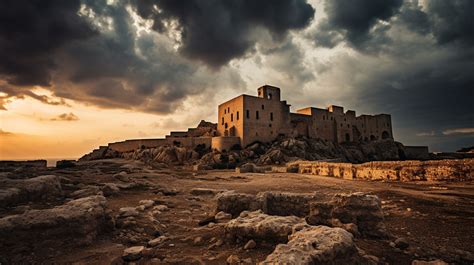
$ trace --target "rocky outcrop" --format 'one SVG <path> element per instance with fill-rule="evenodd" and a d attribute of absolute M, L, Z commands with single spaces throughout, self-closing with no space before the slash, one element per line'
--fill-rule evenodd
<path fill-rule="evenodd" d="M 105 198 L 101 196 L 92 196 L 71 201 L 61 206 L 55 207 L 51 209 L 41 210 L 29 210 L 22 214 L 8 216 L 0 219 L 0 248 L 5 248 L 16 244 L 20 244 L 24 247 L 28 246 L 35 247 L 43 247 L 38 242 L 56 242 L 62 244 L 82 245 L 91 243 L 97 235 L 106 230 L 113 228 L 113 220 L 110 216 L 107 209 L 107 202 Z M 56 240 L 61 238 L 60 242 Z"/>
<path fill-rule="evenodd" d="M 264 261 L 258 264 L 298 264 L 302 265 L 325 264 L 361 264 L 361 258 L 358 253 L 351 234 L 344 230 L 339 228 L 332 228 L 325 226 L 318 226 L 314 227 L 308 227 L 289 236 L 289 240 L 287 244 L 280 244 L 275 249 Z"/>
<path fill-rule="evenodd" d="M 377 196 L 356 192 L 358 193 L 346 194 L 337 194 L 328 202 L 315 202 L 310 204 L 310 212 L 306 220 L 310 225 L 321 225 L 340 226 L 356 234 L 360 233 L 362 236 L 369 237 L 383 238 L 387 236 L 387 232 L 384 223 L 383 213 L 381 207 L 381 201 Z"/>
<path fill-rule="evenodd" d="M 255 195 L 250 194 L 236 193 L 231 191 L 221 193 L 217 197 L 217 205 L 216 212 L 223 211 L 232 214 L 234 217 L 239 215 L 243 211 L 249 211 L 262 210 L 265 214 L 287 216 L 292 215 L 302 217 L 306 216 L 309 212 L 310 204 L 311 201 L 315 200 L 315 196 L 311 194 L 306 194 L 282 192 L 262 192 Z"/>
<path fill-rule="evenodd" d="M 59 177 L 52 175 L 47 175 L 43 176 L 39 176 L 34 178 L 17 180 L 5 179 L 0 183 L 4 188 L 0 190 L 0 207 L 4 207 L 13 206 L 17 204 L 32 201 L 53 199 L 63 195 L 63 193 Z"/>
<path fill-rule="evenodd" d="M 0 161 L 0 172 L 9 172 L 14 170 L 18 170 L 20 168 L 41 169 L 46 169 L 47 167 L 47 161 L 45 160 L 39 160 L 19 161 L 14 161 L 2 160 L 4 161 Z"/>
<path fill-rule="evenodd" d="M 195 151 L 184 147 L 172 146 L 165 145 L 156 148 L 138 149 L 133 152 L 127 153 L 123 153 L 122 156 L 124 158 L 144 161 L 145 162 L 153 162 L 169 164 L 182 164 L 185 162 L 197 160 L 199 158 L 199 154 Z"/>
<path fill-rule="evenodd" d="M 421 161 L 400 161 L 370 162 L 361 164 L 339 163 L 302 161 L 297 163 L 299 168 L 299 172 L 302 173 L 350 179 L 379 180 L 416 181 L 420 180 L 425 181 L 469 181 L 474 179 L 474 159 L 461 159 L 457 160 L 443 160 Z"/>
<path fill-rule="evenodd" d="M 279 242 L 286 242 L 288 239 L 288 235 L 292 234 L 293 231 L 301 229 L 307 225 L 304 219 L 293 216 L 274 216 L 265 214 L 260 210 L 251 212 L 245 211 L 240 214 L 240 216 L 228 222 L 225 226 L 226 237 L 232 240 L 238 239 L 242 242 L 251 239 L 257 241 L 261 240 Z"/>

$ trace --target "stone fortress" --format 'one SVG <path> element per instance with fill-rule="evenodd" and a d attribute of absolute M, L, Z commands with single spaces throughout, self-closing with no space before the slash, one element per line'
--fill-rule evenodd
<path fill-rule="evenodd" d="M 332 105 L 324 109 L 309 107 L 297 110 L 295 114 L 290 111 L 290 106 L 286 101 L 282 101 L 280 97 L 280 88 L 267 85 L 258 88 L 258 96 L 241 95 L 219 105 L 218 110 L 218 121 L 217 130 L 220 137 L 235 137 L 239 139 L 225 141 L 238 144 L 244 147 L 256 141 L 265 142 L 271 142 L 279 136 L 296 137 L 302 136 L 310 138 L 318 138 L 337 143 L 371 141 L 382 139 L 393 139 L 391 120 L 391 115 L 385 114 L 356 116 L 355 111 L 349 110 L 345 112 L 343 107 Z"/>
<path fill-rule="evenodd" d="M 243 94 L 219 105 L 218 110 L 218 121 L 217 125 L 209 122 L 201 121 L 197 128 L 191 128 L 186 131 L 172 132 L 164 138 L 156 139 L 133 139 L 120 142 L 111 143 L 106 146 L 102 146 L 93 152 L 99 152 L 108 148 L 120 152 L 129 152 L 141 148 L 152 148 L 167 145 L 178 145 L 184 147 L 194 148 L 198 146 L 215 149 L 220 151 L 229 150 L 239 146 L 243 148 L 255 142 L 271 142 L 280 136 L 318 138 L 338 143 L 347 142 L 365 142 L 383 139 L 393 139 L 391 116 L 386 114 L 356 116 L 355 111 L 349 110 L 345 112 L 343 107 L 332 105 L 325 109 L 311 107 L 300 109 L 294 113 L 290 112 L 290 105 L 285 101 L 281 100 L 279 87 L 265 85 L 257 89 L 258 96 L 247 95 Z"/>

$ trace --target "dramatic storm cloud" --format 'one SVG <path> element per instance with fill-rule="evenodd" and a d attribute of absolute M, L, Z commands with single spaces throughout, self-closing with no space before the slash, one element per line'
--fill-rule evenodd
<path fill-rule="evenodd" d="M 255 94 L 255 88 L 265 83 L 282 87 L 282 97 L 296 108 L 309 106 L 324 107 L 329 104 L 338 104 L 362 113 L 392 113 L 395 138 L 407 144 L 428 144 L 434 150 L 453 150 L 473 144 L 474 111 L 472 101 L 474 88 L 474 24 L 472 20 L 474 0 L 351 0 L 291 0 L 285 1 L 219 0 L 42 0 L 7 0 L 0 3 L 0 113 L 11 120 L 2 130 L 18 133 L 19 119 L 37 110 L 18 112 L 22 102 L 32 100 L 49 110 L 37 115 L 48 120 L 63 112 L 64 120 L 75 120 L 74 125 L 97 124 L 112 126 L 97 110 L 124 111 L 129 115 L 142 115 L 146 128 L 137 128 L 138 136 L 155 136 L 154 132 L 165 133 L 169 128 L 184 129 L 203 119 L 215 118 L 216 105 L 241 93 Z M 88 110 L 77 110 L 78 105 L 94 108 L 95 121 Z M 129 123 L 114 112 L 115 124 Z M 60 126 L 62 122 L 49 122 L 47 126 Z M 54 133 L 57 127 L 42 130 Z M 88 136 L 97 140 L 102 134 Z"/>
<path fill-rule="evenodd" d="M 240 57 L 252 49 L 259 38 L 259 30 L 268 30 L 273 36 L 275 40 L 281 39 L 291 29 L 301 29 L 306 27 L 313 17 L 315 9 L 303 0 L 292 0 L 284 1 L 262 0 L 258 1 L 248 0 L 219 1 L 215 0 L 208 1 L 194 0 L 136 0 L 139 14 L 146 18 L 154 19 L 154 29 L 160 32 L 166 32 L 179 30 L 180 51 L 188 57 L 198 59 L 212 66 L 221 66 L 227 63 L 232 59 Z M 178 24 L 173 27 L 172 20 L 176 20 Z"/>

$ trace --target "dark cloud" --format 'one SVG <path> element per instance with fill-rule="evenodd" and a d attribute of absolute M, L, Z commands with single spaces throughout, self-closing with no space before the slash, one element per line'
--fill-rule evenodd
<path fill-rule="evenodd" d="M 86 39 L 95 34 L 94 30 L 80 17 L 76 14 L 80 7 L 80 0 L 70 0 L 66 1 L 60 0 L 5 0 L 0 2 L 0 76 L 12 84 L 19 85 L 39 85 L 48 86 L 51 82 L 51 71 L 57 67 L 54 56 L 58 49 L 73 41 Z"/>
<path fill-rule="evenodd" d="M 397 13 L 404 0 L 387 0 L 383 1 L 373 0 L 357 0 L 353 1 L 337 0 L 327 0 L 325 3 L 325 12 L 328 18 L 324 18 L 314 33 L 315 44 L 330 48 L 333 47 L 341 40 L 340 34 L 352 45 L 359 49 L 372 49 L 377 47 L 371 43 L 367 43 L 376 38 L 375 42 L 381 42 L 388 40 L 385 38 L 381 37 L 383 33 L 388 27 L 381 25 L 381 28 L 376 28 L 380 20 L 385 21 L 389 21 L 391 17 Z M 376 32 L 372 32 L 374 29 Z"/>
<path fill-rule="evenodd" d="M 71 112 L 69 113 L 65 113 L 61 114 L 56 117 L 49 119 L 52 121 L 78 121 L 79 119 L 79 117 L 73 113 Z"/>
<path fill-rule="evenodd" d="M 474 7 L 474 1 L 468 0 L 453 0 L 449 1 L 437 0 L 431 0 L 427 2 L 427 11 L 431 17 L 433 28 L 433 32 L 440 44 L 443 44 L 453 42 L 459 42 L 463 44 L 472 45 L 474 44 L 474 25 L 473 21 Z"/>
<path fill-rule="evenodd" d="M 276 1 L 272 0 L 262 0 L 256 1 L 250 0 L 209 1 L 191 0 L 136 0 L 137 11 L 145 18 L 154 20 L 154 29 L 160 32 L 168 32 L 175 29 L 169 27 L 166 23 L 173 19 L 178 20 L 181 42 L 180 52 L 188 57 L 202 61 L 211 66 L 216 67 L 222 66 L 231 60 L 242 56 L 252 49 L 259 38 L 258 29 L 261 28 L 269 31 L 275 39 L 281 39 L 289 30 L 305 28 L 313 18 L 315 12 L 314 8 L 303 0 Z"/>

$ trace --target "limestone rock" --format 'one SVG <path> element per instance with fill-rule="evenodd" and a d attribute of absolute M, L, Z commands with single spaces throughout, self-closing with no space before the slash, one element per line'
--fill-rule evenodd
<path fill-rule="evenodd" d="M 194 188 L 189 192 L 193 195 L 197 196 L 210 195 L 214 195 L 220 192 L 214 189 L 204 188 Z"/>
<path fill-rule="evenodd" d="M 106 197 L 112 196 L 119 193 L 120 191 L 120 190 L 119 186 L 113 183 L 105 183 L 104 186 L 102 186 L 101 190 Z"/>
<path fill-rule="evenodd" d="M 333 219 L 338 219 L 341 223 L 341 225 L 336 225 L 343 227 L 342 224 L 349 224 L 351 223 L 357 226 L 358 232 L 367 237 L 387 237 L 387 232 L 383 221 L 384 219 L 380 200 L 377 196 L 356 192 L 358 193 L 346 194 L 336 194 L 331 201 L 325 203 L 317 202 L 310 205 L 310 213 L 306 219 L 307 223 L 313 225 L 333 225 Z"/>
<path fill-rule="evenodd" d="M 241 213 L 239 217 L 228 222 L 225 226 L 225 232 L 229 239 L 248 239 L 272 241 L 281 242 L 285 242 L 294 229 L 300 229 L 307 225 L 304 219 L 293 216 L 273 216 L 265 214 L 260 210 L 251 212 L 245 211 Z"/>
<path fill-rule="evenodd" d="M 128 261 L 134 261 L 139 259 L 142 257 L 144 249 L 145 249 L 144 246 L 132 246 L 134 247 L 130 247 L 124 250 L 122 257 L 123 260 Z"/>
<path fill-rule="evenodd" d="M 0 219 L 0 248 L 5 244 L 11 245 L 15 243 L 24 244 L 52 241 L 60 239 L 59 244 L 66 242 L 76 245 L 89 244 L 100 233 L 106 230 L 113 229 L 113 219 L 111 218 L 107 209 L 107 200 L 102 196 L 92 196 L 71 201 L 63 205 L 44 210 L 30 210 L 22 214 L 8 216 Z"/>
<path fill-rule="evenodd" d="M 139 203 L 140 205 L 144 206 L 145 209 L 151 208 L 155 203 L 153 200 L 140 200 Z"/>
<path fill-rule="evenodd" d="M 325 226 L 317 226 L 315 227 L 309 227 L 290 235 L 289 240 L 287 244 L 280 244 L 275 248 L 274 252 L 267 257 L 261 264 L 298 264 L 302 265 L 323 264 L 359 264 L 360 259 L 351 234 L 340 228 L 332 228 Z"/>
<path fill-rule="evenodd" d="M 220 212 L 219 212 L 214 216 L 216 217 L 214 217 L 217 222 L 226 222 L 232 219 L 232 215 L 224 212 L 222 211 Z"/>
<path fill-rule="evenodd" d="M 245 244 L 244 249 L 247 250 L 252 249 L 256 247 L 256 242 L 254 240 L 250 240 Z"/>
<path fill-rule="evenodd" d="M 16 180 L 6 180 L 1 183 L 2 188 L 0 191 L 0 207 L 14 206 L 19 203 L 31 201 L 52 199 L 63 196 L 63 192 L 59 177 L 52 175 L 45 175 L 28 179 Z"/>

